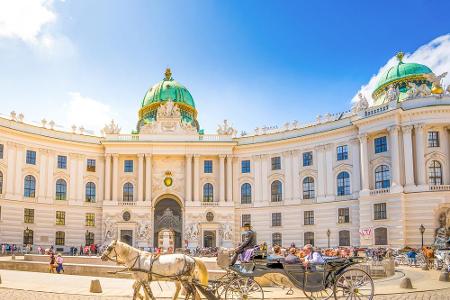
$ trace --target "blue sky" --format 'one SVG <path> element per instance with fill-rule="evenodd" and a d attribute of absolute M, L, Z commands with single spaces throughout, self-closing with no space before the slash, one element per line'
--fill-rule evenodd
<path fill-rule="evenodd" d="M 352 98 L 384 66 L 392 64 L 392 58 L 399 49 L 411 54 L 410 59 L 415 59 L 441 70 L 450 71 L 450 36 L 449 1 L 281 1 L 215 1 L 211 0 L 181 1 L 91 1 L 87 0 L 45 1 L 0 1 L 0 113 L 8 115 L 10 111 L 23 112 L 27 121 L 52 120 L 67 128 L 73 124 L 97 131 L 108 119 L 115 118 L 126 133 L 135 127 L 140 103 L 148 87 L 162 79 L 165 68 L 171 67 L 174 78 L 188 88 L 196 101 L 201 127 L 210 133 L 214 133 L 217 124 L 226 118 L 239 130 L 250 132 L 256 127 L 266 125 L 281 125 L 288 121 L 298 120 L 302 123 L 315 119 L 316 115 L 343 111 L 350 108 Z M 369 94 L 370 84 L 363 92 Z"/>

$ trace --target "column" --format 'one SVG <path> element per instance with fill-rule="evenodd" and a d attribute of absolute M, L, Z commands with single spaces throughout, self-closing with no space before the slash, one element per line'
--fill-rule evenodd
<path fill-rule="evenodd" d="M 269 176 L 271 168 L 271 164 L 270 162 L 271 158 L 270 155 L 262 155 L 260 156 L 261 162 L 261 186 L 262 196 L 261 201 L 267 202 L 271 202 L 271 182 L 269 182 Z M 284 193 L 285 186 L 283 186 L 283 199 L 284 197 L 285 191 Z"/>
<path fill-rule="evenodd" d="M 54 171 L 55 165 L 56 154 L 54 151 L 50 150 L 48 151 L 47 164 L 47 185 L 46 196 L 49 201 L 51 201 L 55 196 L 55 189 L 56 181 L 53 180 Z"/>
<path fill-rule="evenodd" d="M 325 147 L 325 151 L 326 164 L 325 168 L 326 180 L 326 196 L 334 196 L 334 188 L 335 184 L 334 183 L 333 162 L 333 151 L 334 149 L 333 144 L 327 144 Z"/>
<path fill-rule="evenodd" d="M 233 174 L 233 170 L 232 163 L 233 159 L 232 155 L 227 155 L 226 161 L 227 159 L 226 176 L 226 201 L 232 203 L 233 201 L 233 180 L 232 182 Z"/>
<path fill-rule="evenodd" d="M 399 126 L 395 125 L 388 128 L 390 140 L 390 147 L 392 171 L 392 185 L 393 187 L 399 185 L 401 185 L 400 180 L 400 170 L 399 149 L 399 139 L 398 141 L 399 133 Z"/>
<path fill-rule="evenodd" d="M 15 175 L 15 194 L 19 197 L 23 196 L 23 189 L 22 189 L 24 177 L 22 173 L 22 169 L 25 159 L 24 152 L 25 150 L 22 145 L 16 145 L 16 162 L 11 165 L 14 166 L 16 170 Z"/>
<path fill-rule="evenodd" d="M 361 174 L 362 190 L 364 191 L 368 191 L 369 189 L 369 177 L 368 170 L 369 166 L 368 155 L 368 147 L 367 143 L 368 139 L 368 136 L 365 132 L 364 134 L 360 134 L 358 137 L 360 142 L 360 164 Z"/>
<path fill-rule="evenodd" d="M 405 169 L 404 168 L 405 176 L 405 184 L 406 186 L 410 186 L 414 185 L 414 169 L 413 158 L 412 135 L 412 130 L 413 126 L 404 126 L 403 128 L 402 126 L 403 140 L 404 161 L 404 165 Z"/>
<path fill-rule="evenodd" d="M 39 167 L 39 177 L 37 178 L 36 179 L 39 185 L 38 186 L 38 197 L 40 201 L 44 200 L 45 202 L 46 192 L 46 179 L 47 175 L 46 171 L 47 165 L 47 152 L 49 152 L 45 149 L 39 149 L 38 155 L 39 159 L 38 158 L 37 164 Z M 48 181 L 52 180 L 53 179 L 47 178 Z"/>
<path fill-rule="evenodd" d="M 262 187 L 261 168 L 261 156 L 259 155 L 255 155 L 252 157 L 252 161 L 254 166 L 253 170 L 254 174 L 255 185 L 254 189 L 255 197 L 255 202 L 261 202 L 262 200 Z"/>
<path fill-rule="evenodd" d="M 111 199 L 111 154 L 107 153 L 106 155 L 105 153 L 105 200 L 110 201 Z"/>
<path fill-rule="evenodd" d="M 360 184 L 361 179 L 360 162 L 360 157 L 359 152 L 360 150 L 359 141 L 358 139 L 354 139 L 352 140 L 351 141 L 351 152 L 350 154 L 352 158 L 352 169 L 353 173 L 352 180 L 352 191 L 355 192 L 359 192 L 361 188 L 361 182 Z"/>
<path fill-rule="evenodd" d="M 301 192 L 300 191 L 301 183 L 299 180 L 299 172 L 300 162 L 299 155 L 300 151 L 295 150 L 291 152 L 292 172 L 292 185 L 293 183 L 292 192 L 292 196 L 294 200 L 298 200 L 300 197 Z"/>
<path fill-rule="evenodd" d="M 224 202 L 225 200 L 225 155 L 219 155 L 219 200 L 220 202 Z"/>
<path fill-rule="evenodd" d="M 192 154 L 188 154 L 185 156 L 186 162 L 186 172 L 185 179 L 186 177 L 185 184 L 185 196 L 186 202 L 191 202 L 192 200 Z"/>
<path fill-rule="evenodd" d="M 200 201 L 199 185 L 200 169 L 200 155 L 196 154 L 194 156 L 194 179 L 193 190 L 194 196 L 193 194 L 194 200 L 195 201 Z"/>
<path fill-rule="evenodd" d="M 289 200 L 287 201 L 292 200 L 292 184 L 293 186 L 292 179 L 292 163 L 291 156 L 292 158 L 290 151 L 285 151 L 287 152 L 283 152 L 283 158 L 282 167 L 284 170 L 285 174 L 284 199 Z"/>
<path fill-rule="evenodd" d="M 324 146 L 317 146 L 316 148 L 317 160 L 318 176 L 317 185 L 318 191 L 317 196 L 320 197 L 324 197 L 325 195 L 326 180 L 325 167 L 325 161 Z"/>
<path fill-rule="evenodd" d="M 6 198 L 10 198 L 13 196 L 14 192 L 14 182 L 16 166 L 17 162 L 16 157 L 16 144 L 12 142 L 7 142 L 7 166 L 6 187 Z"/>
<path fill-rule="evenodd" d="M 144 198 L 144 154 L 137 154 L 138 160 L 138 201 L 142 201 L 144 200 L 143 196 Z"/>
<path fill-rule="evenodd" d="M 78 163 L 77 172 L 77 201 L 79 201 L 83 202 L 84 200 L 84 192 L 83 194 L 84 188 L 84 175 L 85 171 L 84 166 L 84 156 L 79 155 L 77 163 Z"/>
<path fill-rule="evenodd" d="M 441 146 L 443 152 L 446 156 L 447 158 L 450 157 L 449 140 L 448 127 L 444 125 L 443 129 L 443 133 L 442 137 Z M 442 165 L 443 179 L 443 184 L 445 185 L 449 185 L 450 183 L 450 168 L 448 164 L 444 164 Z"/>
<path fill-rule="evenodd" d="M 425 185 L 425 171 L 424 150 L 424 128 L 423 124 L 416 124 L 415 126 L 414 124 L 415 135 L 416 157 L 417 179 L 417 185 Z"/>
<path fill-rule="evenodd" d="M 69 181 L 69 199 L 72 201 L 76 201 L 77 197 L 77 157 L 79 157 L 75 154 L 71 153 L 70 155 L 69 153 L 69 172 L 70 176 Z"/>
<path fill-rule="evenodd" d="M 112 200 L 114 201 L 118 201 L 118 173 L 119 155 L 117 154 L 113 154 L 113 171 L 112 178 L 113 176 L 112 189 Z"/>
<path fill-rule="evenodd" d="M 150 154 L 145 154 L 145 201 L 152 201 L 152 155 Z"/>

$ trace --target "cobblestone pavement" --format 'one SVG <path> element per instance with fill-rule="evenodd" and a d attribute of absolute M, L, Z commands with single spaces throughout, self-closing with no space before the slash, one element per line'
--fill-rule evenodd
<path fill-rule="evenodd" d="M 117 300 L 129 300 L 129 297 L 94 296 L 90 296 L 74 295 L 51 293 L 32 291 L 17 290 L 13 289 L 0 288 L 0 299 L 17 300 L 41 300 L 45 298 L 45 300 L 104 300 L 108 299 Z M 377 296 L 373 299 L 378 300 L 450 300 L 450 288 L 436 291 L 419 292 L 415 292 L 403 294 L 397 294 Z"/>

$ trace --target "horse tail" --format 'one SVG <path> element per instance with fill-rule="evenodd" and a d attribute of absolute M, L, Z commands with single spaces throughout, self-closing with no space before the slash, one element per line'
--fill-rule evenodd
<path fill-rule="evenodd" d="M 205 286 L 209 285 L 208 284 L 208 272 L 206 266 L 203 261 L 198 258 L 193 258 L 195 262 L 195 269 L 194 269 L 197 273 L 198 278 L 201 284 Z"/>

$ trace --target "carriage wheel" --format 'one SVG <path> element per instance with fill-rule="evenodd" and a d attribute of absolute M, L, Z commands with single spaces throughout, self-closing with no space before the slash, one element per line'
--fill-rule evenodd
<path fill-rule="evenodd" d="M 233 280 L 227 285 L 225 293 L 225 299 L 228 300 L 237 299 L 241 300 L 254 299 L 264 299 L 264 293 L 261 287 L 254 279 L 246 277 L 240 277 L 242 278 L 237 278 Z"/>
<path fill-rule="evenodd" d="M 326 288 L 326 289 L 315 292 L 309 292 L 303 291 L 306 296 L 308 299 L 317 300 L 324 300 L 331 299 L 333 296 L 333 288 L 331 287 Z"/>
<path fill-rule="evenodd" d="M 373 281 L 369 274 L 364 271 L 360 269 L 347 269 L 337 277 L 336 282 L 334 286 L 334 296 L 336 300 L 341 299 L 373 299 L 374 293 L 374 286 Z"/>

